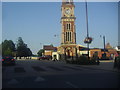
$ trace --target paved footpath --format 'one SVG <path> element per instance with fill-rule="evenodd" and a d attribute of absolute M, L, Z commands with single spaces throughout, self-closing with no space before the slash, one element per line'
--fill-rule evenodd
<path fill-rule="evenodd" d="M 109 71 L 118 72 L 120 73 L 120 70 L 119 70 L 115 68 L 114 67 L 114 61 L 112 60 L 104 60 L 100 61 L 100 64 L 98 65 L 79 65 L 82 67 L 93 69 L 97 69 Z"/>

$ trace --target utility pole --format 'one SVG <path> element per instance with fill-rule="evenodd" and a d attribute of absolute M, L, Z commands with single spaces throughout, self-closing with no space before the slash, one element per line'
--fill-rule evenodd
<path fill-rule="evenodd" d="M 87 5 L 87 1 L 85 0 L 86 4 L 86 20 L 87 32 L 87 38 L 89 38 L 89 34 L 88 27 L 88 14 Z M 87 43 L 88 53 L 88 60 L 89 58 L 89 43 Z"/>
<path fill-rule="evenodd" d="M 103 40 L 104 46 L 104 54 L 105 52 L 105 36 L 103 36 Z"/>
<path fill-rule="evenodd" d="M 105 34 L 104 36 L 100 35 L 100 37 L 103 37 L 103 43 L 104 47 L 103 45 L 104 51 L 103 57 L 105 58 L 106 57 L 106 53 L 104 52 L 106 52 L 106 48 L 105 47 L 106 43 L 104 42 L 106 42 L 105 38 Z"/>

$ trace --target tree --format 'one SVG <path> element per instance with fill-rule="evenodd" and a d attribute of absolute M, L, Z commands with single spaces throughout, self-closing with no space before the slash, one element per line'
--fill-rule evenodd
<path fill-rule="evenodd" d="M 27 56 L 32 56 L 32 50 L 31 52 L 30 48 L 27 48 L 26 52 L 27 50 Z"/>
<path fill-rule="evenodd" d="M 39 55 L 37 56 L 42 56 L 42 53 L 44 53 L 44 49 L 40 49 L 37 54 Z"/>
<path fill-rule="evenodd" d="M 25 57 L 33 55 L 32 54 L 31 50 L 27 47 L 27 44 L 25 44 L 21 37 L 19 37 L 17 43 L 17 56 L 21 58 L 21 57 Z"/>
<path fill-rule="evenodd" d="M 1 45 L 2 45 L 2 56 L 14 56 L 15 49 L 15 45 L 12 40 L 4 40 Z"/>
<path fill-rule="evenodd" d="M 26 55 L 25 52 L 26 47 L 27 48 L 26 44 L 24 42 L 21 37 L 19 37 L 17 43 L 17 56 L 21 58 L 22 57 Z"/>
<path fill-rule="evenodd" d="M 2 56 L 2 42 L 0 45 L 0 56 Z"/>

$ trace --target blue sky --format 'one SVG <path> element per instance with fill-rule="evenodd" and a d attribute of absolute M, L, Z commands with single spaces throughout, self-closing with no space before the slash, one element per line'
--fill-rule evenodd
<path fill-rule="evenodd" d="M 52 44 L 55 46 L 59 46 L 60 44 L 61 26 L 60 22 L 61 16 L 61 3 L 59 2 L 15 2 L 3 2 L 2 5 L 2 40 L 8 39 L 9 40 L 13 40 L 16 44 L 18 37 L 22 37 L 22 38 L 24 41 L 32 51 L 35 55 L 38 51 L 38 50 L 42 48 L 42 45 Z M 101 36 L 99 35 L 105 35 L 106 37 L 106 43 L 108 42 L 114 47 L 118 45 L 118 9 L 117 2 L 89 2 L 88 4 L 88 8 L 89 28 L 90 36 L 94 38 L 94 39 L 90 47 L 99 47 L 99 48 L 103 47 L 103 39 L 99 37 Z M 86 46 L 83 41 L 86 36 L 86 31 L 85 4 L 84 2 L 76 2 L 75 5 L 76 26 L 77 40 L 77 44 L 80 44 Z M 56 37 L 54 37 L 55 34 L 59 35 Z"/>

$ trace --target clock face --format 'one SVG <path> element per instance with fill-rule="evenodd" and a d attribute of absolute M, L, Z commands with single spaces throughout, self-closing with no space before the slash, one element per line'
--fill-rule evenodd
<path fill-rule="evenodd" d="M 66 9 L 65 12 L 65 14 L 69 15 L 71 13 L 70 9 Z"/>

